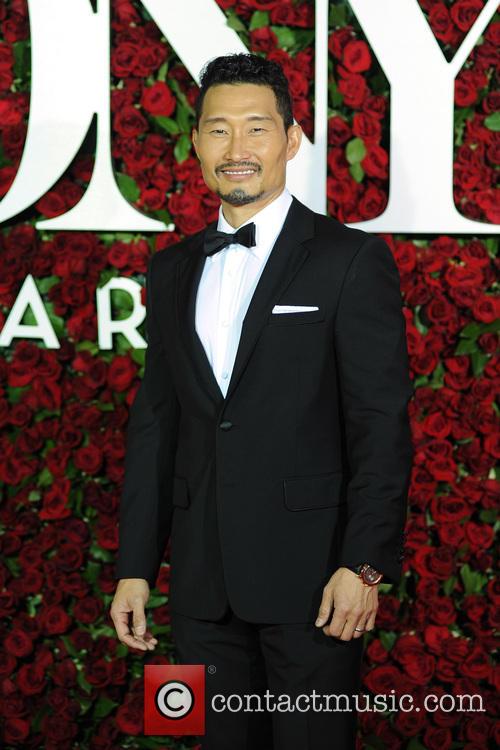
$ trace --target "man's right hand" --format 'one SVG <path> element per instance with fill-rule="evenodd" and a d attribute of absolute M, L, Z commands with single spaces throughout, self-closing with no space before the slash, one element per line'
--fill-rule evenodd
<path fill-rule="evenodd" d="M 147 630 L 145 607 L 149 597 L 149 584 L 145 579 L 135 578 L 120 579 L 110 609 L 110 615 L 113 621 L 119 640 L 131 648 L 143 650 L 153 650 L 157 642 L 151 632 Z M 130 627 L 129 623 L 130 613 L 132 613 L 132 623 Z"/>

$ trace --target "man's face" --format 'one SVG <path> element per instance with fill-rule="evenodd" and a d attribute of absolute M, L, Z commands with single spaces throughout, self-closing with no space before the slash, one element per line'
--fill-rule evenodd
<path fill-rule="evenodd" d="M 279 194 L 285 185 L 287 161 L 295 156 L 301 141 L 301 127 L 293 124 L 285 133 L 282 115 L 278 112 L 274 91 L 268 85 L 243 84 L 219 84 L 211 87 L 206 91 L 198 128 L 193 130 L 193 143 L 200 162 L 204 180 L 208 187 L 224 201 L 234 206 L 240 206 L 269 199 Z"/>

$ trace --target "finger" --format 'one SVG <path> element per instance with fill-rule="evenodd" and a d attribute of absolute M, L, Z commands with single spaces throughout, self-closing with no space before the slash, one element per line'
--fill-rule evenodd
<path fill-rule="evenodd" d="M 374 629 L 377 611 L 375 610 L 373 613 L 368 616 L 365 626 L 366 631 L 370 631 Z"/>
<path fill-rule="evenodd" d="M 355 626 L 352 637 L 355 638 L 359 638 L 363 636 L 365 631 L 366 631 L 366 616 L 362 616 L 355 625 Z"/>
<path fill-rule="evenodd" d="M 133 605 L 132 630 L 136 638 L 142 639 L 146 631 L 146 620 L 143 601 L 138 597 L 134 600 Z"/>
<path fill-rule="evenodd" d="M 340 637 L 346 624 L 348 618 L 348 614 L 347 610 L 341 609 L 337 607 L 334 610 L 332 619 L 330 623 L 326 625 L 323 629 L 326 635 L 330 635 L 336 637 Z"/>
<path fill-rule="evenodd" d="M 315 623 L 317 627 L 325 624 L 330 616 L 332 608 L 333 600 L 333 593 L 330 589 L 325 587 L 323 590 L 323 595 L 321 603 L 318 611 L 318 615 Z"/>
<path fill-rule="evenodd" d="M 113 621 L 118 638 L 122 642 L 130 648 L 144 650 L 153 648 L 157 641 L 154 639 L 154 644 L 150 642 L 149 646 L 141 636 L 137 637 L 133 634 L 131 632 L 129 625 L 129 611 L 124 604 L 124 610 L 120 609 L 120 605 L 116 604 L 110 611 L 110 615 Z"/>

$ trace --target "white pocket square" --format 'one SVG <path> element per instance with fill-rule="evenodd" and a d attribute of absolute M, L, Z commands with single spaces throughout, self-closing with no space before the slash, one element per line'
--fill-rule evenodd
<path fill-rule="evenodd" d="M 289 313 L 300 312 L 306 312 L 318 310 L 320 308 L 317 306 L 311 306 L 289 305 L 275 305 L 272 311 L 273 314 Z"/>

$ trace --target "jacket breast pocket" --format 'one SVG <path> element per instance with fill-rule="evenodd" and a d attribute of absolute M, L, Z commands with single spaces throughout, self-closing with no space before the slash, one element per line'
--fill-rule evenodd
<path fill-rule="evenodd" d="M 288 313 L 272 313 L 268 316 L 267 325 L 272 326 L 276 325 L 280 326 L 285 325 L 318 323 L 325 320 L 325 311 L 320 308 L 319 310 L 307 311 L 300 311 Z"/>
<path fill-rule="evenodd" d="M 188 484 L 186 478 L 174 475 L 173 480 L 173 487 L 172 504 L 176 507 L 185 508 L 189 507 L 190 502 Z"/>
<path fill-rule="evenodd" d="M 325 474 L 295 477 L 288 477 L 283 479 L 284 503 L 288 510 L 295 511 L 326 508 L 334 507 L 345 503 L 347 499 L 342 487 L 343 473 L 339 471 Z"/>

